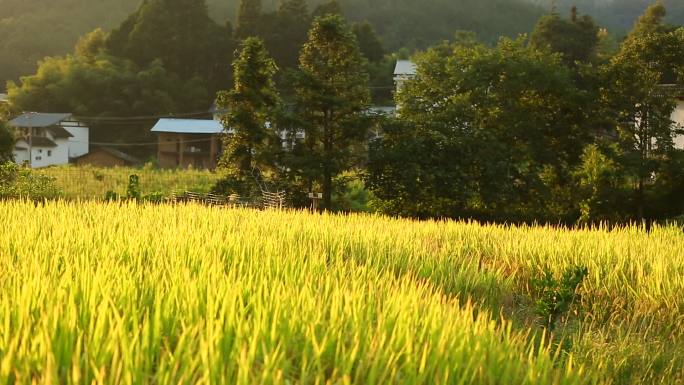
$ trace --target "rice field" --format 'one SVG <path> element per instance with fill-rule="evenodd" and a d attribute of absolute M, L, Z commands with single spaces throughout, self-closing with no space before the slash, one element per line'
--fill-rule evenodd
<path fill-rule="evenodd" d="M 454 222 L 416 222 L 369 215 L 322 215 L 291 211 L 259 211 L 202 207 L 197 205 L 159 206 L 124 203 L 33 202 L 9 201 L 0 204 L 0 384 L 530 384 L 684 384 L 684 233 L 677 227 L 659 227 L 648 233 L 636 227 L 614 230 L 567 230 L 542 227 L 506 227 Z M 573 264 L 587 266 L 588 274 L 580 289 L 582 297 L 551 333 L 545 330 L 534 310 L 535 292 L 530 282 L 546 267 L 558 275 Z"/>

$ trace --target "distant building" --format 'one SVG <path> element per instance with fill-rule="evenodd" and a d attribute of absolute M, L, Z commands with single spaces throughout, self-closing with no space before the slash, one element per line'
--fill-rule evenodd
<path fill-rule="evenodd" d="M 18 138 L 14 151 L 14 158 L 17 163 L 25 163 L 34 168 L 68 164 L 70 160 L 84 155 L 89 152 L 89 128 L 77 120 L 72 118 L 72 114 L 64 113 L 26 113 L 10 121 L 9 125 L 17 131 Z"/>
<path fill-rule="evenodd" d="M 75 159 L 74 163 L 80 166 L 85 166 L 87 165 L 99 167 L 134 167 L 139 165 L 142 163 L 139 159 L 113 148 L 107 147 L 94 147 L 89 153 Z"/>
<path fill-rule="evenodd" d="M 684 129 L 684 87 L 677 87 L 677 91 L 674 93 L 676 102 L 676 107 L 672 114 L 671 119 L 675 124 L 677 124 L 679 129 Z M 684 135 L 679 135 L 675 137 L 674 142 L 676 148 L 684 151 Z"/>
<path fill-rule="evenodd" d="M 673 84 L 661 84 L 659 90 L 662 96 L 672 98 L 675 103 L 675 108 L 670 118 L 679 129 L 684 129 L 684 86 Z M 677 135 L 674 139 L 674 145 L 676 149 L 684 150 L 684 135 Z"/>
<path fill-rule="evenodd" d="M 1 93 L 0 94 L 0 104 L 5 103 L 9 103 L 9 99 L 7 94 Z"/>
<path fill-rule="evenodd" d="M 180 119 L 165 118 L 158 121 L 151 131 L 158 134 L 158 159 L 160 168 L 185 168 L 192 167 L 200 169 L 215 169 L 218 159 L 221 152 L 221 135 L 224 131 L 222 124 L 216 120 Z"/>
<path fill-rule="evenodd" d="M 405 82 L 415 77 L 417 72 L 416 65 L 412 61 L 408 60 L 398 60 L 395 67 L 394 74 L 394 80 L 397 93 L 403 88 Z"/>

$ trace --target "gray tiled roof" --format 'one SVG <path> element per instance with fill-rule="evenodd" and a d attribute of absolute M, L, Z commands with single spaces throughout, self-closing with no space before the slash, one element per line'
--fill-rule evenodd
<path fill-rule="evenodd" d="M 49 127 L 49 130 L 52 131 L 54 138 L 70 138 L 74 136 L 68 131 L 60 125 L 56 125 L 54 126 Z"/>
<path fill-rule="evenodd" d="M 40 128 L 52 126 L 56 125 L 63 121 L 68 119 L 71 117 L 71 113 L 26 113 L 10 121 L 9 123 L 12 127 L 21 128 L 25 128 L 29 127 Z"/>
<path fill-rule="evenodd" d="M 33 136 L 31 139 L 31 145 L 34 147 L 57 147 L 57 144 L 48 138 L 44 137 L 37 136 Z M 24 139 L 22 140 L 28 144 L 28 139 Z"/>

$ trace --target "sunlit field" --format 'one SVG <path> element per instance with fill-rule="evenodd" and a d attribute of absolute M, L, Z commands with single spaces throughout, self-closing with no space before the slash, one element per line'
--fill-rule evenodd
<path fill-rule="evenodd" d="M 0 384 L 22 383 L 191 384 L 665 384 L 684 383 L 684 233 L 677 227 L 656 228 L 649 234 L 637 228 L 575 231 L 534 227 L 517 228 L 450 222 L 418 222 L 363 215 L 339 216 L 306 213 L 124 203 L 45 203 L 6 201 L 0 207 Z M 578 300 L 551 331 L 546 330 L 535 310 L 537 294 L 531 283 L 546 267 L 556 274 L 579 264 L 589 271 L 579 290 Z"/>

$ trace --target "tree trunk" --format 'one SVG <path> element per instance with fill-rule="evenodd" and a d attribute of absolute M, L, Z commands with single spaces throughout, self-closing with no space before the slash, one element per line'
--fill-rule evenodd
<path fill-rule="evenodd" d="M 323 201 L 322 210 L 332 210 L 332 153 L 333 149 L 332 130 L 332 126 L 331 122 L 332 118 L 332 111 L 326 111 L 324 131 L 324 151 L 323 190 Z"/>
<path fill-rule="evenodd" d="M 331 210 L 332 202 L 332 175 L 329 164 L 327 159 L 324 171 L 323 192 L 323 204 L 322 208 L 325 210 Z"/>

